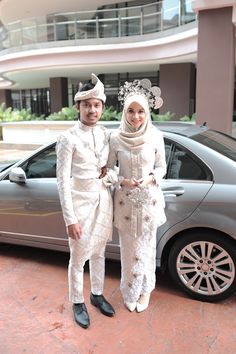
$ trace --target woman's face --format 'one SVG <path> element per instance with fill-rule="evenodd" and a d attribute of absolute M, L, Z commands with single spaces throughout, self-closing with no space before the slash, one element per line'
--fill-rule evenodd
<path fill-rule="evenodd" d="M 135 102 L 134 102 L 130 104 L 127 110 L 126 117 L 126 118 L 128 122 L 133 128 L 138 129 L 139 129 L 142 124 L 144 124 L 145 121 L 147 117 L 146 113 L 144 109 L 139 103 Z"/>

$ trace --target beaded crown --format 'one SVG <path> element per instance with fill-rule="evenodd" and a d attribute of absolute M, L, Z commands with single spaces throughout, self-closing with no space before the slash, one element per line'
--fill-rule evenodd
<path fill-rule="evenodd" d="M 132 82 L 128 82 L 126 81 L 124 85 L 119 87 L 118 99 L 121 103 L 123 106 L 127 97 L 132 95 L 137 94 L 144 96 L 147 100 L 150 108 L 158 109 L 162 106 L 163 102 L 162 98 L 160 97 L 161 95 L 161 91 L 159 87 L 157 86 L 152 86 L 151 82 L 149 79 L 145 79 L 137 80 L 137 79 Z"/>

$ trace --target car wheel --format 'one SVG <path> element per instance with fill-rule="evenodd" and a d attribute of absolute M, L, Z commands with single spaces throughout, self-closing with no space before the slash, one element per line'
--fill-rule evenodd
<path fill-rule="evenodd" d="M 231 295 L 236 291 L 236 249 L 234 243 L 218 234 L 214 234 L 203 231 L 199 232 L 186 232 L 180 239 L 175 242 L 170 252 L 168 262 L 168 267 L 173 280 L 186 292 L 192 297 L 198 300 L 212 302 L 219 301 L 225 299 Z"/>

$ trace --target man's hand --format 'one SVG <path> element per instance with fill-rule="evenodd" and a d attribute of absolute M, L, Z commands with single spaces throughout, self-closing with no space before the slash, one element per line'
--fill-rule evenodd
<path fill-rule="evenodd" d="M 107 168 L 108 167 L 104 166 L 101 168 L 101 172 L 99 178 L 100 179 L 104 177 L 105 177 L 105 176 L 107 172 Z"/>
<path fill-rule="evenodd" d="M 67 232 L 69 237 L 75 240 L 79 240 L 81 237 L 82 233 L 82 229 L 80 224 L 78 223 L 74 224 L 72 224 L 67 227 Z"/>

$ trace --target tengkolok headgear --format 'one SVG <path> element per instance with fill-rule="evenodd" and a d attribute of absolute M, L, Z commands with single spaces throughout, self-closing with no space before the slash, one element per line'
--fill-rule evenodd
<path fill-rule="evenodd" d="M 124 86 L 121 86 L 119 90 L 118 96 L 118 100 L 124 105 L 125 100 L 132 95 L 141 95 L 145 97 L 146 98 L 150 108 L 158 109 L 162 106 L 163 102 L 162 98 L 160 97 L 161 93 L 161 92 L 160 88 L 156 86 L 152 86 L 151 82 L 149 79 L 145 79 L 137 80 L 137 79 L 132 82 L 125 82 Z"/>
<path fill-rule="evenodd" d="M 103 84 L 93 72 L 91 75 L 91 82 L 95 85 L 92 89 L 85 91 L 78 91 L 75 95 L 74 99 L 75 103 L 82 100 L 93 98 L 99 99 L 105 103 L 106 99 L 106 95 L 104 93 L 104 86 Z"/>

